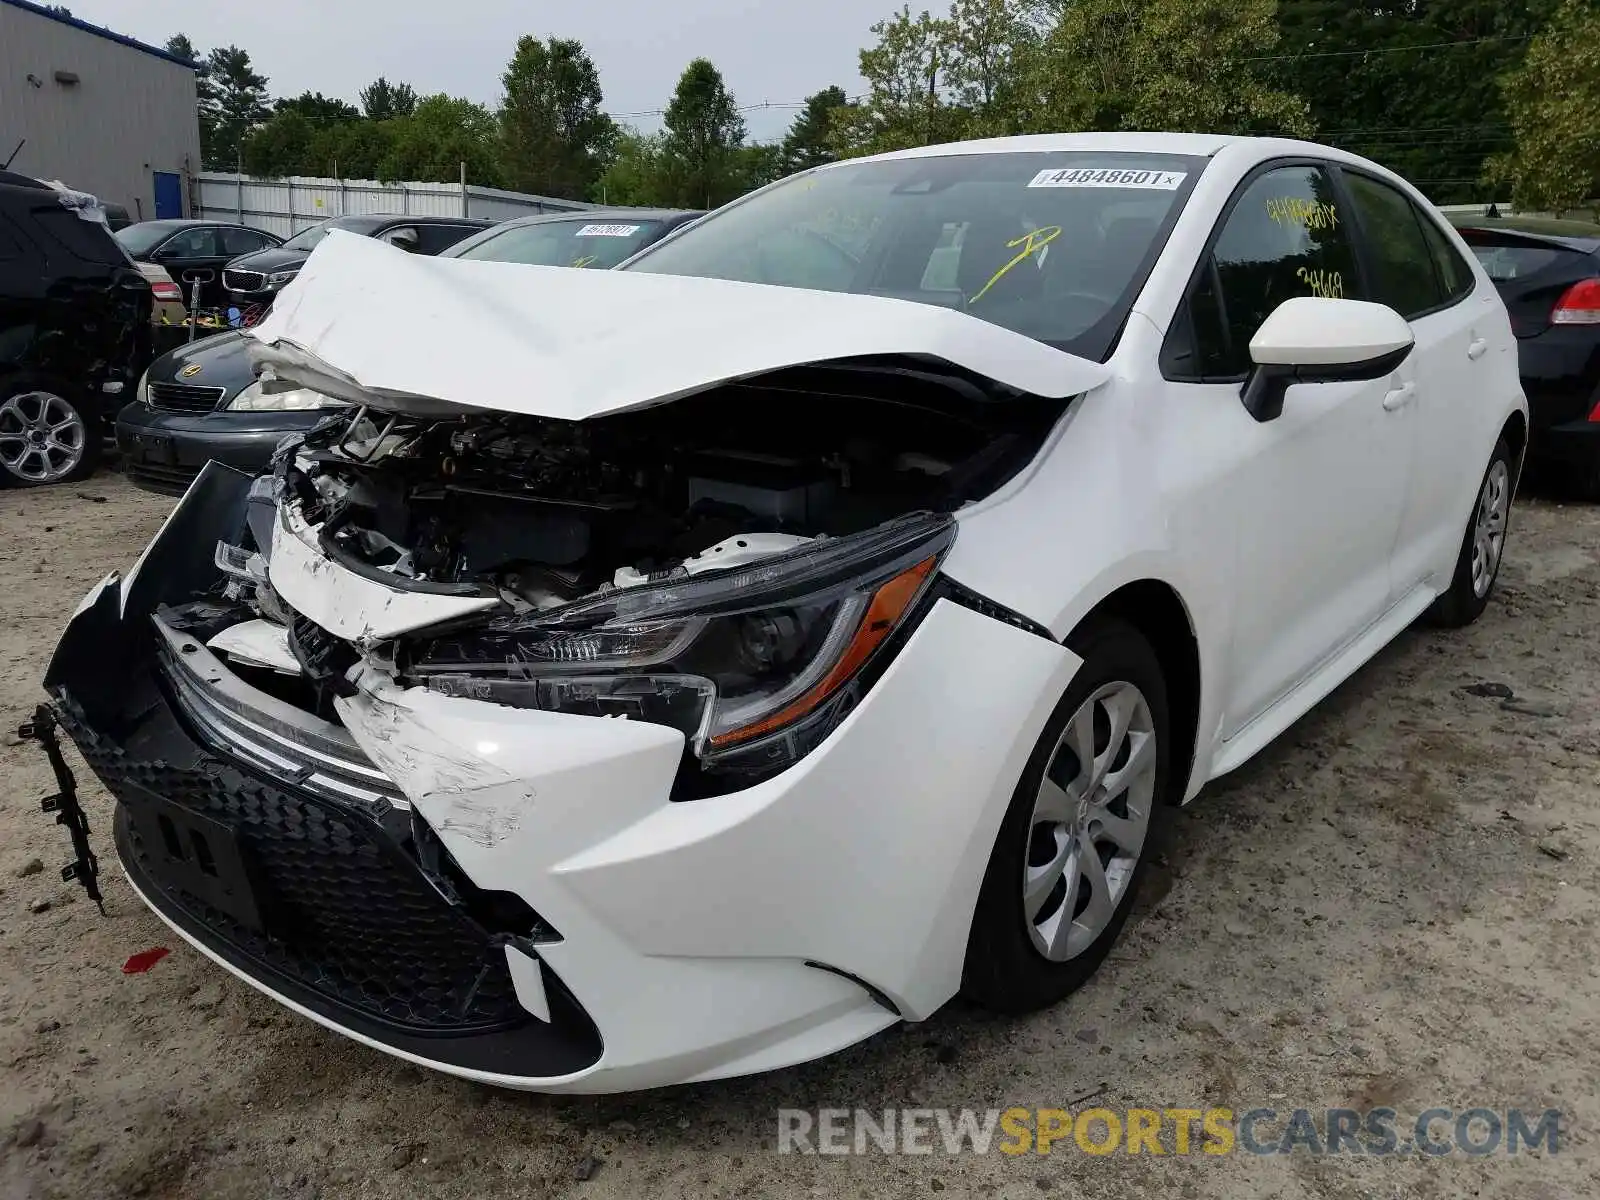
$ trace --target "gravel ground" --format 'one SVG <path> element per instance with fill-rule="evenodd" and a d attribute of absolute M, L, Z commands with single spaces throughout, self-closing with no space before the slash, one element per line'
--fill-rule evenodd
<path fill-rule="evenodd" d="M 35 703 L 44 662 L 72 605 L 108 569 L 126 569 L 170 506 L 105 475 L 49 492 L 0 492 L 0 1001 L 0 1197 L 627 1197 L 950 1196 L 1497 1197 L 1537 1200 L 1600 1195 L 1600 1158 L 1595 1153 L 1600 997 L 1595 911 L 1600 832 L 1594 803 L 1600 757 L 1600 510 L 1536 502 L 1520 505 L 1496 602 L 1470 631 L 1408 633 L 1255 762 L 1217 785 L 1174 820 L 1167 850 L 1116 953 L 1091 986 L 1052 1012 L 1006 1021 L 955 1004 L 926 1025 L 896 1030 L 826 1061 L 758 1078 L 626 1097 L 561 1099 L 501 1093 L 424 1073 L 349 1043 L 279 1008 L 188 949 L 139 904 L 107 861 L 105 919 L 57 877 L 68 842 L 36 809 L 50 782 L 41 753 L 10 736 Z M 1475 1158 L 1085 1156 L 1067 1142 L 1050 1156 L 778 1156 L 775 1111 L 782 1106 L 1065 1106 L 1113 1107 L 1394 1107 L 1410 1117 L 1431 1106 L 1565 1110 L 1559 1153 Z M 109 800 L 78 765 L 99 850 L 109 860 Z M 145 975 L 120 972 L 128 955 L 158 945 L 173 951 Z M 1463 690 L 1484 681 L 1509 685 L 1514 700 Z"/>

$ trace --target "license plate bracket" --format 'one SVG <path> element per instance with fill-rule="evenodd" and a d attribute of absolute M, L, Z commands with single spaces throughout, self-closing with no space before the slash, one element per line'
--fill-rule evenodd
<path fill-rule="evenodd" d="M 263 908 L 247 856 L 237 832 L 231 825 L 152 796 L 146 802 L 129 805 L 129 817 L 157 878 L 164 884 L 177 887 L 216 908 L 255 933 L 265 932 Z"/>
<path fill-rule="evenodd" d="M 155 463 L 169 466 L 176 465 L 177 459 L 174 439 L 168 435 L 139 433 L 135 437 L 135 443 L 144 458 Z"/>

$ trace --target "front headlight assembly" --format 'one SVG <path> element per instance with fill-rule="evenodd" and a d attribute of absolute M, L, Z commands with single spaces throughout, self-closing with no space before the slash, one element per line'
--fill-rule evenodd
<path fill-rule="evenodd" d="M 443 638 L 424 646 L 406 673 L 435 692 L 520 707 L 599 716 L 623 716 L 677 727 L 705 768 L 763 774 L 788 766 L 820 742 L 850 712 L 888 644 L 918 608 L 954 538 L 956 525 L 949 515 L 915 514 L 851 537 L 823 538 L 748 566 L 620 588 L 540 614 L 503 619 L 472 635 Z"/>
<path fill-rule="evenodd" d="M 310 411 L 348 407 L 345 403 L 309 389 L 301 388 L 286 388 L 282 390 L 266 391 L 262 379 L 256 379 L 244 388 L 226 407 L 232 411 L 271 412 Z"/>

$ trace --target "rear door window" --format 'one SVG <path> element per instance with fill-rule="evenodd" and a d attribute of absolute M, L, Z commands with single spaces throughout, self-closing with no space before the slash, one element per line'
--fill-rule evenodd
<path fill-rule="evenodd" d="M 454 245 L 468 236 L 479 231 L 471 227 L 439 224 L 417 226 L 421 251 L 425 254 L 434 255 Z"/>
<path fill-rule="evenodd" d="M 254 231 L 237 227 L 230 227 L 221 231 L 223 252 L 230 256 L 238 256 L 255 252 L 272 244 L 266 237 Z"/>
<path fill-rule="evenodd" d="M 1453 303 L 1465 298 L 1475 287 L 1475 279 L 1470 267 L 1451 241 L 1441 230 L 1436 222 L 1424 214 L 1420 214 L 1423 231 L 1430 248 L 1438 274 L 1448 302 Z"/>
<path fill-rule="evenodd" d="M 1446 297 L 1436 273 L 1434 255 L 1424 235 L 1422 219 L 1407 196 L 1392 186 L 1362 174 L 1347 172 L 1345 176 L 1361 226 L 1372 274 L 1370 299 L 1388 305 L 1409 320 L 1445 305 Z"/>
<path fill-rule="evenodd" d="M 184 229 L 160 246 L 160 255 L 184 259 L 194 259 L 222 257 L 225 253 L 221 247 L 220 231 L 212 227 Z"/>

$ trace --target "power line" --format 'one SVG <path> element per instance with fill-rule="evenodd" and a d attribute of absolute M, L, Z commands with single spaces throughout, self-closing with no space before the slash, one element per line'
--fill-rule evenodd
<path fill-rule="evenodd" d="M 1388 54 L 1416 52 L 1463 47 L 1491 43 L 1521 42 L 1530 41 L 1533 35 L 1505 35 L 1405 46 L 1380 47 L 1367 49 L 1302 53 L 1261 56 L 1230 60 L 1243 63 L 1273 62 L 1346 57 L 1363 57 Z"/>

